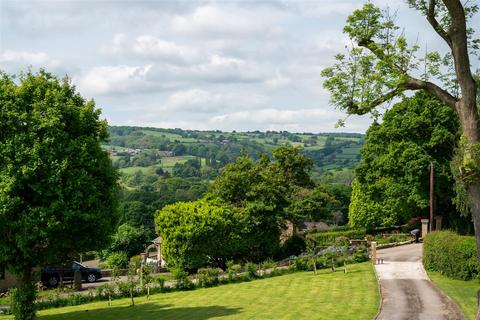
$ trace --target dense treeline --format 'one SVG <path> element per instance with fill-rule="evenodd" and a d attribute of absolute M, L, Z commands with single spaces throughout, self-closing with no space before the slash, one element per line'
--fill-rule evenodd
<path fill-rule="evenodd" d="M 163 238 L 162 247 L 167 263 L 171 267 L 193 270 L 209 265 L 225 269 L 228 260 L 261 262 L 267 258 L 283 256 L 280 244 L 280 234 L 288 221 L 296 225 L 306 221 L 316 220 L 331 221 L 338 218 L 334 215 L 344 206 L 327 187 L 315 184 L 310 177 L 309 172 L 313 164 L 312 160 L 299 153 L 300 148 L 280 147 L 273 151 L 273 159 L 265 156 L 256 161 L 248 156 L 241 156 L 233 163 L 227 165 L 213 183 L 203 198 L 193 202 L 181 202 L 169 205 L 158 211 L 156 215 L 156 230 Z"/>

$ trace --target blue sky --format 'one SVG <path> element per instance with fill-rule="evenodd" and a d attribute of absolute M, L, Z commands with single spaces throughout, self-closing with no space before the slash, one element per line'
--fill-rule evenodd
<path fill-rule="evenodd" d="M 333 55 L 344 50 L 347 40 L 341 31 L 347 15 L 364 2 L 355 0 L 279 1 L 132 1 L 51 0 L 39 1 L 0 0 L 0 68 L 11 73 L 16 73 L 31 66 L 35 69 L 42 67 L 61 76 L 67 74 L 84 97 L 94 99 L 103 112 L 104 117 L 113 125 L 133 125 L 207 130 L 286 130 L 300 132 L 364 132 L 371 122 L 369 116 L 348 118 L 345 128 L 335 129 L 333 124 L 345 115 L 328 104 L 329 95 L 322 87 L 321 69 L 333 63 Z M 407 8 L 403 1 L 373 1 L 398 11 L 399 25 L 404 26 L 408 37 L 431 48 L 443 49 L 443 45 L 419 13 Z"/>

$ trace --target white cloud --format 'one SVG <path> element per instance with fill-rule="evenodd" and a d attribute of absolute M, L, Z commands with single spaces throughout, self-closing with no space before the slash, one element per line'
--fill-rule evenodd
<path fill-rule="evenodd" d="M 193 90 L 180 91 L 173 94 L 168 98 L 166 103 L 162 109 L 171 111 L 194 112 L 217 112 L 221 110 L 236 109 L 249 109 L 265 103 L 268 99 L 264 96 L 256 94 L 225 93 L 213 93 L 205 90 L 197 89 L 191 89 Z"/>
<path fill-rule="evenodd" d="M 236 112 L 212 117 L 209 122 L 212 128 L 230 128 L 238 130 L 242 128 L 247 128 L 250 130 L 260 129 L 261 130 L 286 130 L 298 132 L 327 132 L 335 130 L 334 126 L 337 120 L 345 117 L 342 113 L 333 109 L 307 109 L 303 108 L 297 109 L 284 110 L 270 108 Z M 371 121 L 368 117 L 358 118 L 360 117 L 354 117 L 347 122 L 347 127 L 338 131 L 347 131 L 363 132 L 369 125 Z"/>
<path fill-rule="evenodd" d="M 74 78 L 73 81 L 78 87 L 80 92 L 93 95 L 98 94 L 131 93 L 151 89 L 152 84 L 147 81 L 147 75 L 152 66 L 151 65 L 141 66 L 132 66 L 121 65 L 117 66 L 107 66 L 95 67 Z"/>
<path fill-rule="evenodd" d="M 16 51 L 10 50 L 6 50 L 4 51 L 0 51 L 0 66 L 5 67 L 16 67 L 21 69 L 25 69 L 26 67 L 31 66 L 35 68 L 41 67 L 46 68 L 53 68 L 58 67 L 61 63 L 61 61 L 56 59 L 51 58 L 49 55 L 43 52 Z"/>
<path fill-rule="evenodd" d="M 104 49 L 103 52 L 136 57 L 145 59 L 156 60 L 163 63 L 181 64 L 179 65 L 187 64 L 187 65 L 199 63 L 205 59 L 197 48 L 189 46 L 184 46 L 149 35 L 142 35 L 132 39 L 124 34 L 117 34 L 113 37 L 112 44 Z"/>
<path fill-rule="evenodd" d="M 289 77 L 283 76 L 278 70 L 275 77 L 265 81 L 266 86 L 272 89 L 278 89 L 287 87 L 291 82 L 291 80 Z"/>
<path fill-rule="evenodd" d="M 197 8 L 195 11 L 188 15 L 177 16 L 172 20 L 171 27 L 174 32 L 188 34 L 192 34 L 214 36 L 245 36 L 251 34 L 255 34 L 260 37 L 281 32 L 281 29 L 268 22 L 268 18 L 258 11 L 246 10 L 237 6 L 224 6 L 205 5 Z M 274 18 L 274 15 L 269 16 Z"/>

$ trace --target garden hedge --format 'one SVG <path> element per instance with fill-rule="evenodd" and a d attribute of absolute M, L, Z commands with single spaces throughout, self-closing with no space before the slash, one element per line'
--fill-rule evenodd
<path fill-rule="evenodd" d="M 318 246 L 327 246 L 335 244 L 336 239 L 343 237 L 350 239 L 364 239 L 366 234 L 366 229 L 351 229 L 353 230 L 340 231 L 324 232 L 312 234 L 307 235 L 307 239 L 308 238 L 315 240 Z"/>
<path fill-rule="evenodd" d="M 474 236 L 462 236 L 450 231 L 436 231 L 426 235 L 424 240 L 423 255 L 423 262 L 426 269 L 430 271 L 436 271 L 442 274 L 455 279 L 465 280 L 480 279 L 480 263 L 476 255 L 476 244 Z"/>

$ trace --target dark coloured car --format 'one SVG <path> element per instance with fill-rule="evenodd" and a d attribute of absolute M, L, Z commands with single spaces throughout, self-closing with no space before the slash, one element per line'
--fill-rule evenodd
<path fill-rule="evenodd" d="M 66 267 L 65 268 L 57 267 L 47 267 L 42 270 L 41 279 L 42 283 L 48 286 L 53 287 L 57 286 L 60 281 L 60 275 L 63 274 L 63 281 L 73 281 L 75 271 L 79 270 L 81 272 L 82 280 L 91 283 L 95 282 L 102 277 L 101 269 L 97 268 L 93 268 L 87 267 L 78 262 L 74 262 L 70 268 Z"/>

